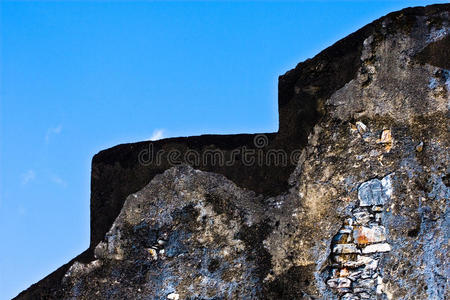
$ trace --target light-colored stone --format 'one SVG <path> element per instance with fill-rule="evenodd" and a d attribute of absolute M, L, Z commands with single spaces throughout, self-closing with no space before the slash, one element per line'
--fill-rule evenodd
<path fill-rule="evenodd" d="M 356 272 L 352 272 L 346 277 L 353 281 L 357 280 L 360 276 L 361 278 L 362 271 L 354 271 Z"/>
<path fill-rule="evenodd" d="M 420 142 L 415 148 L 417 152 L 422 152 L 423 151 L 423 147 L 424 143 L 422 142 Z"/>
<path fill-rule="evenodd" d="M 378 294 L 382 294 L 383 290 L 383 281 L 381 276 L 380 275 L 377 279 L 377 283 L 376 292 Z"/>
<path fill-rule="evenodd" d="M 356 124 L 357 129 L 360 134 L 364 134 L 368 129 L 368 128 L 365 124 L 360 121 L 357 121 Z"/>
<path fill-rule="evenodd" d="M 367 245 L 367 244 L 383 242 L 386 240 L 385 232 L 385 228 L 382 226 L 367 227 L 363 226 L 355 227 L 355 228 L 353 232 L 353 237 L 355 241 L 355 243 L 362 245 Z"/>
<path fill-rule="evenodd" d="M 344 277 L 342 277 L 338 278 L 328 279 L 327 284 L 332 288 L 349 288 L 351 285 L 351 281 L 348 279 Z"/>
<path fill-rule="evenodd" d="M 357 294 L 367 292 L 368 290 L 368 289 L 360 287 L 354 287 L 353 290 L 353 292 Z"/>
<path fill-rule="evenodd" d="M 378 205 L 374 205 L 373 207 L 372 205 L 372 211 L 375 212 L 382 212 L 383 210 L 383 206 Z"/>
<path fill-rule="evenodd" d="M 357 296 L 351 293 L 348 293 L 344 294 L 341 298 L 341 300 L 357 300 L 361 299 Z"/>
<path fill-rule="evenodd" d="M 349 272 L 347 268 L 342 268 L 344 269 L 340 269 L 339 272 L 339 276 L 342 277 L 348 277 L 350 273 Z"/>
<path fill-rule="evenodd" d="M 362 212 L 357 212 L 353 214 L 356 220 L 356 224 L 361 225 L 365 225 L 369 222 L 371 218 L 371 214 L 370 214 L 366 211 L 360 211 Z"/>
<path fill-rule="evenodd" d="M 357 248 L 355 244 L 336 244 L 333 248 L 333 253 L 340 254 L 347 254 L 360 253 L 362 252 L 358 249 Z"/>
<path fill-rule="evenodd" d="M 377 140 L 377 143 L 391 143 L 392 141 L 392 139 L 391 130 L 387 129 L 382 131 L 381 136 L 379 140 Z"/>
<path fill-rule="evenodd" d="M 154 249 L 152 248 L 151 248 L 147 249 L 147 250 L 153 260 L 157 260 L 158 258 L 157 251 Z"/>
<path fill-rule="evenodd" d="M 362 251 L 363 254 L 367 254 L 376 253 L 387 252 L 391 251 L 391 246 L 387 243 L 381 243 L 379 244 L 372 244 L 365 247 Z"/>
<path fill-rule="evenodd" d="M 343 263 L 343 266 L 353 268 L 359 267 L 367 264 L 371 263 L 374 259 L 370 257 L 361 255 L 358 255 L 356 260 L 354 261 L 347 261 Z"/>
<path fill-rule="evenodd" d="M 348 228 L 344 227 L 340 229 L 339 232 L 339 233 L 346 234 L 351 234 L 353 230 L 351 229 L 353 228 Z"/>
<path fill-rule="evenodd" d="M 375 221 L 377 222 L 381 222 L 381 220 L 383 216 L 383 214 L 381 213 L 376 213 L 375 216 Z"/>
<path fill-rule="evenodd" d="M 167 295 L 167 299 L 172 300 L 179 300 L 179 294 L 175 293 L 171 293 Z"/>
<path fill-rule="evenodd" d="M 389 179 L 384 180 L 374 179 L 365 182 L 361 184 L 358 190 L 358 198 L 360 202 L 360 206 L 364 206 L 383 205 L 388 201 L 391 191 L 387 188 L 390 188 L 390 183 Z"/>
<path fill-rule="evenodd" d="M 378 151 L 374 149 L 369 152 L 369 156 L 374 157 L 376 157 L 380 155 L 380 151 L 379 153 Z"/>
<path fill-rule="evenodd" d="M 376 259 L 372 259 L 371 261 L 364 266 L 364 271 L 368 270 L 375 271 L 377 269 L 378 265 L 378 260 Z"/>

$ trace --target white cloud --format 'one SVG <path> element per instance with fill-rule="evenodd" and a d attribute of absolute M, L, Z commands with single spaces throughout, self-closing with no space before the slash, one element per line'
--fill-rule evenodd
<path fill-rule="evenodd" d="M 66 187 L 67 185 L 66 181 L 65 181 L 60 177 L 56 175 L 54 175 L 51 177 L 51 181 L 63 187 Z"/>
<path fill-rule="evenodd" d="M 56 135 L 61 133 L 62 131 L 62 125 L 58 125 L 57 127 L 51 128 L 48 129 L 45 137 L 45 141 L 48 143 L 50 139 L 51 135 Z"/>
<path fill-rule="evenodd" d="M 154 130 L 152 136 L 151 135 L 150 140 L 154 141 L 157 140 L 164 138 L 164 130 L 162 129 L 156 129 L 158 130 Z"/>
<path fill-rule="evenodd" d="M 33 170 L 28 170 L 27 172 L 22 175 L 22 185 L 25 185 L 31 181 L 33 181 L 36 177 L 35 171 Z"/>

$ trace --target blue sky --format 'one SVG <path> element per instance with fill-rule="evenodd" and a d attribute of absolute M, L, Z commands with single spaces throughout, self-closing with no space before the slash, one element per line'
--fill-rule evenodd
<path fill-rule="evenodd" d="M 328 1 L 271 3 L 232 2 L 192 3 L 134 2 L 125 4 L 117 2 L 2 2 L 0 26 L 0 176 L 0 299 L 9 299 L 86 249 L 89 243 L 89 212 L 90 162 L 93 155 L 103 149 L 119 144 L 156 138 L 214 133 L 271 132 L 277 130 L 277 77 L 336 41 L 386 13 L 409 6 L 423 5 L 445 1 Z"/>

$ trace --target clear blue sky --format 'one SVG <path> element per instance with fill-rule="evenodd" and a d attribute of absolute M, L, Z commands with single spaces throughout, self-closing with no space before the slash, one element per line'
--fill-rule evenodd
<path fill-rule="evenodd" d="M 429 4 L 433 1 L 327 1 L 278 3 L 260 2 L 169 3 L 155 2 L 134 3 L 78 2 L 55 3 L 7 2 L 1 3 L 0 116 L 0 299 L 8 299 L 42 278 L 87 248 L 89 241 L 89 208 L 90 160 L 98 151 L 118 144 L 155 138 L 211 133 L 271 132 L 277 130 L 277 77 L 336 41 L 386 13 L 409 6 Z"/>

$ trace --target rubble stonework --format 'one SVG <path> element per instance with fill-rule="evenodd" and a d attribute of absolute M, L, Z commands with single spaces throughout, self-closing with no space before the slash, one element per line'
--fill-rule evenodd
<path fill-rule="evenodd" d="M 329 276 L 326 282 L 329 287 L 342 299 L 352 300 L 355 299 L 376 299 L 377 294 L 380 295 L 383 293 L 383 279 L 378 265 L 383 253 L 391 251 L 391 247 L 387 241 L 386 236 L 386 230 L 382 223 L 383 214 L 385 209 L 385 204 L 388 204 L 392 189 L 390 179 L 390 174 L 381 180 L 375 179 L 370 180 L 363 183 L 359 186 L 358 191 L 359 205 L 352 210 L 352 213 L 344 222 L 338 233 L 334 236 L 331 245 Z"/>

